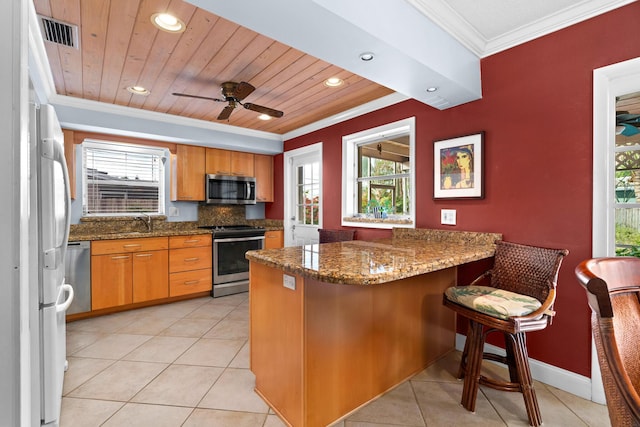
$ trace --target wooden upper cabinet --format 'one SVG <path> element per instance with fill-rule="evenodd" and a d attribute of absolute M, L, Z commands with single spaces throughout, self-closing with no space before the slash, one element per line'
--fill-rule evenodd
<path fill-rule="evenodd" d="M 180 200 L 189 201 L 203 201 L 205 198 L 205 170 L 206 156 L 205 147 L 192 146 L 188 145 L 178 144 L 176 148 L 176 155 L 172 157 L 172 177 L 171 200 L 176 201 Z"/>
<path fill-rule="evenodd" d="M 251 177 L 255 176 L 254 154 L 245 152 L 231 151 L 231 171 L 232 175 L 247 176 Z"/>
<path fill-rule="evenodd" d="M 231 175 L 231 163 L 230 159 L 231 151 L 227 150 L 211 148 L 206 148 L 206 161 L 205 168 L 206 174 L 210 174 Z"/>
<path fill-rule="evenodd" d="M 250 153 L 235 151 L 213 148 L 206 148 L 206 164 L 205 169 L 207 174 L 227 175 L 248 176 L 254 176 L 254 154 Z"/>
<path fill-rule="evenodd" d="M 274 202 L 273 174 L 273 157 L 268 155 L 254 154 L 256 184 L 256 202 Z"/>

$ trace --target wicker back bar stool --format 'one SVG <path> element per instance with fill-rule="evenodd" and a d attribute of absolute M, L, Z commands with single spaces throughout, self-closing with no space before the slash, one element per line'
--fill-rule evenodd
<path fill-rule="evenodd" d="M 585 289 L 589 305 L 592 311 L 591 322 L 593 335 L 602 376 L 609 416 L 612 426 L 640 426 L 640 358 L 637 353 L 640 342 L 640 259 L 635 257 L 606 257 L 585 260 L 576 267 L 575 273 L 579 282 Z"/>
<path fill-rule="evenodd" d="M 530 371 L 525 333 L 544 329 L 552 322 L 558 274 L 562 260 L 568 254 L 568 250 L 536 247 L 497 240 L 494 264 L 492 268 L 484 273 L 467 286 L 448 287 L 443 296 L 443 304 L 469 320 L 467 337 L 457 378 L 464 378 L 463 393 L 461 403 L 467 410 L 474 412 L 478 389 L 480 384 L 504 391 L 522 392 L 530 425 L 539 427 L 542 421 Z M 503 381 L 481 375 L 481 367 L 483 358 L 505 364 L 509 370 L 509 381 Z M 506 356 L 484 352 L 484 346 L 488 333 L 498 332 L 504 334 Z"/>
<path fill-rule="evenodd" d="M 319 243 L 325 243 L 345 241 L 350 241 L 354 239 L 355 234 L 355 230 L 339 229 L 319 229 Z"/>

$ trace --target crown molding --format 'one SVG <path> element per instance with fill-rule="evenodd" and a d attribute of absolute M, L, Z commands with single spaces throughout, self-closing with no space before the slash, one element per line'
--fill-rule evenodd
<path fill-rule="evenodd" d="M 579 4 L 564 9 L 506 33 L 498 37 L 487 39 L 483 36 L 465 19 L 460 15 L 444 0 L 405 0 L 454 37 L 462 44 L 481 58 L 489 56 L 578 23 L 634 2 L 636 0 L 599 0 L 583 1 Z"/>
<path fill-rule="evenodd" d="M 591 1 L 567 8 L 551 15 L 546 16 L 525 26 L 518 28 L 492 40 L 487 41 L 483 57 L 489 56 L 523 43 L 527 42 L 581 22 L 610 11 L 634 2 L 636 0 L 601 0 L 599 1 Z"/>

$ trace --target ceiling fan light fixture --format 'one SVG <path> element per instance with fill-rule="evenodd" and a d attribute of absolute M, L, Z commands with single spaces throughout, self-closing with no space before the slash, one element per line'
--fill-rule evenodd
<path fill-rule="evenodd" d="M 361 53 L 359 56 L 361 60 L 367 62 L 373 60 L 375 56 L 374 53 L 370 52 L 363 52 L 365 53 Z"/>
<path fill-rule="evenodd" d="M 267 114 L 260 114 L 258 117 L 259 121 L 260 120 L 266 121 L 271 119 L 272 117 Z"/>
<path fill-rule="evenodd" d="M 343 80 L 337 77 L 332 77 L 325 80 L 324 85 L 328 87 L 336 87 L 341 86 L 344 82 Z"/>
<path fill-rule="evenodd" d="M 148 96 L 150 93 L 150 91 L 144 87 L 140 86 L 130 86 L 125 89 L 131 93 L 137 95 Z"/>
<path fill-rule="evenodd" d="M 164 31 L 174 33 L 180 33 L 185 31 L 186 27 L 183 21 L 172 15 L 167 13 L 154 13 L 151 17 L 151 22 L 158 28 Z"/>

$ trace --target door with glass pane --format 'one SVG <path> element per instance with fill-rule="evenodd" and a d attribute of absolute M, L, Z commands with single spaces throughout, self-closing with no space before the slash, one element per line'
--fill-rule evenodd
<path fill-rule="evenodd" d="M 285 208 L 285 246 L 297 246 L 318 243 L 318 229 L 321 225 L 322 219 L 322 205 L 321 201 L 322 191 L 322 167 L 321 143 L 286 153 L 285 164 L 285 190 L 287 202 Z"/>

